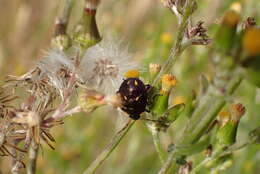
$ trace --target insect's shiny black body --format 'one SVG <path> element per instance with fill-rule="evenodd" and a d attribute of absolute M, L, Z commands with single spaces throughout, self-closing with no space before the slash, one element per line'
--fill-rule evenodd
<path fill-rule="evenodd" d="M 140 114 L 145 111 L 146 111 L 146 107 L 148 98 L 148 91 L 150 86 L 148 85 L 144 85 L 144 83 L 138 78 L 126 78 L 122 83 L 117 93 L 120 94 L 122 101 L 122 105 L 121 109 L 127 113 L 128 115 L 129 113 L 129 117 L 135 120 L 137 120 L 140 118 Z"/>

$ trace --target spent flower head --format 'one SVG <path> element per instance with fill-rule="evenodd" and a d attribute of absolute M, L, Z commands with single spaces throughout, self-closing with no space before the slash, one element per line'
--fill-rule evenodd
<path fill-rule="evenodd" d="M 87 86 L 96 90 L 102 92 L 106 94 L 110 94 L 115 93 L 119 86 L 123 78 L 124 73 L 130 69 L 134 69 L 134 64 L 130 61 L 131 56 L 129 55 L 127 47 L 123 46 L 121 41 L 114 41 L 110 39 L 104 39 L 98 44 L 94 46 L 89 48 L 86 52 L 80 66 L 81 73 L 81 77 L 84 81 Z"/>
<path fill-rule="evenodd" d="M 59 50 L 51 50 L 47 52 L 46 56 L 41 59 L 32 70 L 27 73 L 23 75 L 18 77 L 14 76 L 9 76 L 7 81 L 9 85 L 13 84 L 11 85 L 20 86 L 16 84 L 23 84 L 21 85 L 27 89 L 25 90 L 31 94 L 36 95 L 41 97 L 47 101 L 51 98 L 55 98 L 57 95 L 64 99 L 64 90 L 69 82 L 69 80 L 75 70 L 74 60 L 69 58 L 63 51 Z"/>
<path fill-rule="evenodd" d="M 54 87 L 59 90 L 62 90 L 66 85 L 66 80 L 64 81 L 70 74 L 74 69 L 74 65 L 72 59 L 68 58 L 68 56 L 63 52 L 59 50 L 53 50 L 49 52 L 48 52 L 46 56 L 41 60 L 38 62 L 37 66 L 41 71 L 40 78 L 44 76 L 46 76 L 49 80 L 50 85 Z"/>

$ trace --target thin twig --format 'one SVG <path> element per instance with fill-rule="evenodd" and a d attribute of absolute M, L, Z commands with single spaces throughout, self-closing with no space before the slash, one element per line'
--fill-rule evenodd
<path fill-rule="evenodd" d="M 187 5 L 185 9 L 183 17 L 178 30 L 177 39 L 175 45 L 171 48 L 169 57 L 168 58 L 164 64 L 160 72 L 155 79 L 152 84 L 152 86 L 155 86 L 160 80 L 160 79 L 163 74 L 171 72 L 173 66 L 176 61 L 181 54 L 183 50 L 182 48 L 182 44 L 185 34 L 193 8 L 194 8 L 193 4 L 194 5 L 193 1 L 195 0 L 187 0 Z"/>
<path fill-rule="evenodd" d="M 95 160 L 90 165 L 83 173 L 84 174 L 93 174 L 96 170 L 97 168 L 101 166 L 101 165 L 108 157 L 113 151 L 121 141 L 123 138 L 127 133 L 133 125 L 136 122 L 133 120 L 129 120 L 123 128 L 117 132 L 115 136 L 113 137 L 111 141 L 107 146 Z"/>

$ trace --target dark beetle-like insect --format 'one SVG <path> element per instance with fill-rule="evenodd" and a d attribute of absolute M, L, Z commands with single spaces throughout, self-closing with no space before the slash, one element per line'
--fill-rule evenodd
<path fill-rule="evenodd" d="M 122 105 L 121 109 L 127 113 L 128 115 L 129 113 L 129 117 L 135 120 L 137 120 L 140 118 L 140 114 L 146 111 L 146 107 L 148 102 L 148 92 L 150 88 L 150 85 L 146 85 L 138 78 L 126 78 L 122 83 L 117 93 L 118 94 L 120 95 L 122 101 Z"/>

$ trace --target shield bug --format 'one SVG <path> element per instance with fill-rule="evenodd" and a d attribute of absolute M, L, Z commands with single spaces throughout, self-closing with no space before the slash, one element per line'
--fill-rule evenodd
<path fill-rule="evenodd" d="M 146 107 L 148 103 L 148 94 L 151 88 L 150 85 L 146 85 L 138 78 L 139 74 L 137 70 L 130 70 L 132 71 L 128 71 L 125 75 L 126 79 L 121 84 L 117 93 L 121 98 L 122 103 L 121 104 L 121 109 L 128 114 L 131 119 L 137 120 L 140 118 L 140 114 L 146 111 Z"/>

